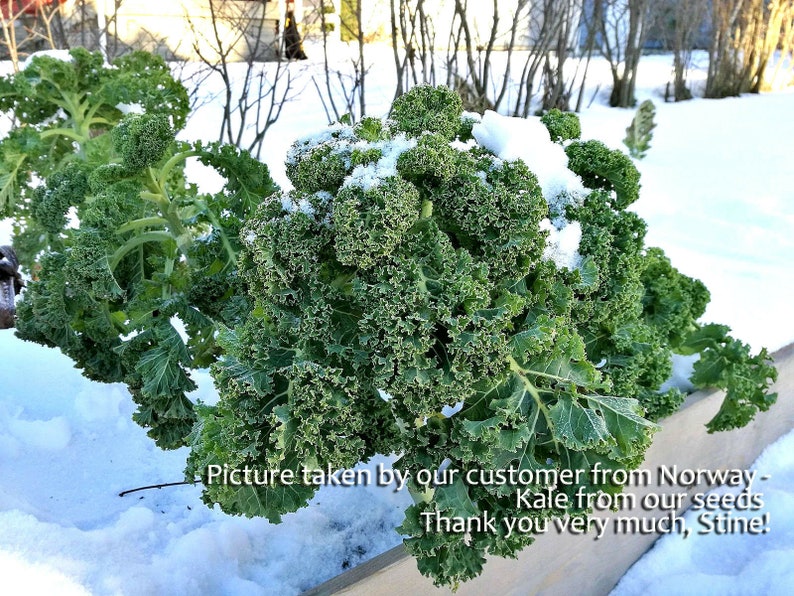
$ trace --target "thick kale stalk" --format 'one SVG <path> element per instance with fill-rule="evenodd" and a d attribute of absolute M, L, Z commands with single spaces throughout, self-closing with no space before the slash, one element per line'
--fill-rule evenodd
<path fill-rule="evenodd" d="M 317 136 L 296 142 L 287 159 L 287 171 L 296 189 L 268 197 L 245 224 L 239 267 L 253 311 L 217 338 L 223 354 L 211 368 L 221 395 L 217 406 L 200 408 L 192 436 L 188 475 L 205 478 L 204 500 L 232 513 L 265 516 L 274 521 L 305 504 L 315 488 L 294 483 L 237 486 L 207 482 L 208 465 L 288 470 L 348 468 L 378 453 L 400 453 L 396 466 L 411 474 L 414 500 L 400 529 L 421 570 L 440 584 L 454 585 L 480 573 L 486 555 L 513 556 L 534 539 L 532 533 L 506 533 L 504 519 L 587 514 L 587 500 L 574 498 L 621 488 L 591 483 L 592 467 L 632 469 L 640 465 L 657 427 L 654 421 L 679 407 L 682 394 L 657 390 L 670 374 L 672 353 L 706 350 L 694 381 L 731 387 L 723 411 L 710 429 L 746 421 L 774 400 L 765 392 L 774 375 L 765 352 L 755 358 L 697 323 L 709 298 L 702 284 L 675 271 L 661 251 L 644 246 L 645 223 L 627 208 L 639 195 L 639 175 L 630 158 L 595 141 L 581 142 L 576 117 L 555 113 L 544 119 L 554 141 L 564 144 L 569 167 L 585 184 L 580 197 L 544 196 L 530 163 L 501 159 L 469 140 L 477 130 L 470 117 L 462 118 L 460 98 L 445 88 L 418 87 L 396 101 L 388 120 L 366 119 L 357 125 L 335 124 Z M 484 484 L 467 480 L 492 470 L 581 472 L 577 483 L 556 485 Z M 550 258 L 547 217 L 581 227 L 577 266 L 561 266 Z M 425 521 L 435 515 L 472 517 L 486 513 L 496 519 L 496 531 L 438 531 Z M 568 496 L 566 506 L 526 510 L 515 503 L 516 490 Z M 422 469 L 458 474 L 454 483 L 423 487 L 414 480 Z M 754 381 L 738 382 L 746 372 Z"/>

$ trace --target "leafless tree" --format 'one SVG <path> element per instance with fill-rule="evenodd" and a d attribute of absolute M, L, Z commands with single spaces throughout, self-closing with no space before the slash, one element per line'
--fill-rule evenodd
<path fill-rule="evenodd" d="M 794 0 L 724 0 L 711 3 L 711 15 L 712 37 L 709 53 L 709 65 L 706 92 L 706 97 L 723 97 L 748 92 L 758 92 L 763 89 L 782 72 L 790 71 L 794 30 Z M 767 69 L 775 60 L 775 51 L 781 51 L 771 78 L 767 74 Z"/>
<path fill-rule="evenodd" d="M 528 53 L 516 85 L 516 95 L 513 108 L 513 115 L 525 117 L 531 114 L 534 99 L 539 89 L 557 87 L 563 80 L 563 70 L 568 48 L 570 29 L 574 26 L 569 21 L 575 13 L 571 8 L 571 2 L 561 2 L 557 0 L 543 0 L 529 7 L 529 25 L 531 49 Z M 544 81 L 538 82 L 538 76 L 545 64 L 547 75 Z M 545 100 L 550 102 L 557 91 L 549 91 Z M 541 104 L 546 102 L 541 99 Z"/>
<path fill-rule="evenodd" d="M 673 70 L 672 93 L 668 88 L 664 97 L 672 96 L 674 101 L 688 100 L 692 98 L 692 93 L 687 84 L 687 74 L 691 64 L 692 53 L 698 41 L 708 8 L 709 0 L 663 0 L 659 5 L 657 17 L 660 24 L 659 28 L 667 47 L 673 50 Z"/>
<path fill-rule="evenodd" d="M 397 77 L 397 86 L 395 92 L 395 98 L 406 92 L 409 88 L 418 84 L 436 84 L 436 64 L 435 59 L 436 47 L 434 15 L 428 10 L 425 0 L 390 0 L 390 17 L 392 46 Z"/>
<path fill-rule="evenodd" d="M 14 71 L 18 71 L 20 61 L 30 53 L 42 49 L 54 49 L 64 47 L 63 31 L 60 19 L 59 5 L 58 1 L 50 2 L 38 0 L 1 0 L 0 5 L 0 29 L 2 29 L 2 40 L 0 46 L 11 62 Z"/>
<path fill-rule="evenodd" d="M 73 45 L 80 46 L 93 51 L 98 50 L 110 61 L 135 49 L 141 49 L 141 42 L 146 41 L 142 46 L 155 50 L 157 46 L 166 47 L 162 39 L 158 39 L 146 31 L 142 31 L 136 43 L 128 43 L 121 40 L 117 33 L 117 17 L 124 0 L 114 0 L 111 13 L 104 13 L 106 3 L 94 3 L 89 0 L 79 0 L 71 4 L 60 3 L 58 19 L 53 23 L 57 25 L 59 48 L 68 48 Z"/>
<path fill-rule="evenodd" d="M 275 41 L 268 43 L 265 30 L 266 22 L 264 10 L 251 10 L 234 2 L 227 2 L 223 0 L 209 0 L 210 33 L 207 37 L 188 17 L 195 39 L 194 50 L 204 65 L 222 81 L 223 113 L 218 137 L 220 141 L 224 141 L 248 150 L 259 159 L 266 132 L 278 119 L 284 106 L 293 96 L 294 92 L 289 63 L 285 60 L 278 36 Z M 222 31 L 234 31 L 232 38 L 225 36 Z"/>
<path fill-rule="evenodd" d="M 566 76 L 565 67 L 568 58 L 576 43 L 575 37 L 577 33 L 582 13 L 582 0 L 567 0 L 556 4 L 557 15 L 553 15 L 552 21 L 560 24 L 555 29 L 556 38 L 553 42 L 552 51 L 546 53 L 543 69 L 543 93 L 541 105 L 541 109 L 545 111 L 555 108 L 565 111 L 570 110 L 569 106 L 574 84 L 577 79 L 576 72 L 573 77 Z"/>
<path fill-rule="evenodd" d="M 775 19 L 770 19 L 775 35 L 779 35 L 777 43 L 777 54 L 770 75 L 768 70 L 762 73 L 761 89 L 765 86 L 773 87 L 777 85 L 791 84 L 794 67 L 794 0 L 789 0 L 776 3 Z M 774 38 L 771 35 L 766 44 L 769 49 Z M 778 21 L 780 24 L 778 29 Z"/>
<path fill-rule="evenodd" d="M 610 64 L 613 85 L 610 97 L 610 105 L 614 107 L 629 107 L 635 104 L 634 91 L 638 66 L 655 4 L 648 0 L 595 0 L 596 10 L 600 16 L 600 28 L 601 52 Z"/>
<path fill-rule="evenodd" d="M 454 0 L 454 9 L 445 58 L 446 84 L 459 92 L 463 98 L 465 108 L 473 110 L 498 109 L 509 96 L 511 91 L 518 87 L 518 94 L 522 94 L 521 83 L 515 83 L 512 71 L 517 49 L 525 43 L 530 29 L 530 10 L 532 3 L 528 0 L 517 0 L 509 12 L 502 11 L 497 0 L 492 0 L 489 11 L 491 16 L 490 23 L 484 22 L 482 32 L 474 26 L 470 16 L 468 0 Z M 505 62 L 501 73 L 494 69 L 493 59 L 497 51 L 503 52 Z M 482 9 L 483 4 L 478 4 L 478 8 Z"/>
<path fill-rule="evenodd" d="M 354 120 L 362 118 L 366 112 L 365 90 L 366 80 L 369 68 L 365 60 L 365 47 L 367 40 L 361 0 L 342 0 L 343 15 L 333 21 L 328 17 L 336 12 L 337 8 L 333 0 L 319 0 L 316 6 L 318 14 L 308 17 L 319 22 L 323 53 L 323 68 L 320 83 L 315 76 L 312 81 L 329 121 L 337 121 L 346 116 Z M 332 30 L 339 23 L 341 31 Z M 346 41 L 340 43 L 339 38 Z M 339 56 L 347 56 L 344 60 Z"/>
<path fill-rule="evenodd" d="M 586 30 L 586 38 L 580 58 L 580 65 L 583 59 L 583 68 L 576 69 L 581 72 L 581 78 L 575 77 L 578 81 L 578 91 L 576 104 L 574 110 L 578 113 L 582 107 L 589 69 L 594 51 L 596 50 L 598 37 L 600 32 L 600 25 L 602 17 L 601 12 L 603 8 L 602 4 L 596 0 L 591 6 L 590 10 L 585 10 L 583 5 L 582 20 Z M 599 88 L 596 87 L 596 94 Z"/>

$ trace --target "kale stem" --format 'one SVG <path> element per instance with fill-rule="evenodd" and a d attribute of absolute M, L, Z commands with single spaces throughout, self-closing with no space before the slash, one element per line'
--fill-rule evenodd
<path fill-rule="evenodd" d="M 171 201 L 165 188 L 160 182 L 163 178 L 159 179 L 155 177 L 154 171 L 151 167 L 147 167 L 146 172 L 146 185 L 152 192 L 145 197 L 154 201 L 158 206 L 162 215 L 168 222 L 170 228 L 170 232 L 176 242 L 178 250 L 183 254 L 187 255 L 184 249 L 189 239 L 184 226 L 176 210 L 176 205 Z"/>
<path fill-rule="evenodd" d="M 526 372 L 516 360 L 512 356 L 508 356 L 508 361 L 512 372 L 517 375 L 528 392 L 536 403 L 539 409 L 543 414 L 551 428 L 550 414 L 546 405 L 541 398 L 538 390 L 532 382 L 528 379 Z"/>
<path fill-rule="evenodd" d="M 157 183 L 159 187 L 164 188 L 168 177 L 173 169 L 180 161 L 184 161 L 190 157 L 193 157 L 201 155 L 200 151 L 190 150 L 174 154 L 163 166 L 160 171 L 160 175 Z"/>
<path fill-rule="evenodd" d="M 230 264 L 236 263 L 237 259 L 237 254 L 231 244 L 223 226 L 220 223 L 214 211 L 207 205 L 203 202 L 195 201 L 198 206 L 203 208 L 215 229 L 219 232 L 222 243 L 228 255 Z"/>
<path fill-rule="evenodd" d="M 433 202 L 427 199 L 423 201 L 421 210 L 420 219 L 428 219 L 432 217 L 433 209 Z"/>

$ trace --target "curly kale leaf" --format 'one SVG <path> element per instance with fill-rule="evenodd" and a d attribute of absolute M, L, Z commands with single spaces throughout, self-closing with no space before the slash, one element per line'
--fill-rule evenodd
<path fill-rule="evenodd" d="M 552 141 L 559 143 L 570 140 L 578 140 L 581 135 L 581 127 L 577 115 L 569 112 L 563 112 L 554 107 L 540 118 L 541 122 L 545 125 L 549 132 Z"/>
<path fill-rule="evenodd" d="M 170 126 L 169 117 L 165 114 L 142 114 L 128 116 L 121 120 L 112 132 L 114 148 L 121 158 L 123 166 L 130 172 L 137 172 L 148 166 L 152 166 L 161 160 L 166 151 L 174 140 L 174 133 Z"/>
<path fill-rule="evenodd" d="M 75 161 L 66 164 L 63 169 L 55 173 L 47 180 L 45 185 L 34 189 L 31 205 L 31 213 L 33 217 L 49 234 L 56 235 L 66 226 L 67 221 L 66 214 L 71 207 L 78 207 L 90 192 L 88 178 L 90 167 L 83 162 Z"/>
<path fill-rule="evenodd" d="M 435 133 L 448 140 L 452 140 L 458 132 L 460 127 L 462 110 L 462 101 L 459 95 L 447 87 L 439 86 L 420 85 L 415 87 L 408 93 L 396 99 L 392 106 L 390 116 L 396 123 L 398 129 L 416 138 L 426 132 Z"/>
<path fill-rule="evenodd" d="M 635 215 L 616 211 L 607 191 L 598 192 L 569 214 L 591 238 L 580 270 L 559 269 L 543 257 L 546 240 L 540 221 L 549 214 L 537 180 L 527 163 L 501 160 L 482 149 L 450 141 L 461 126 L 457 102 L 446 102 L 441 116 L 428 113 L 446 96 L 443 90 L 417 89 L 396 103 L 389 120 L 333 125 L 324 133 L 293 145 L 287 167 L 296 190 L 269 196 L 241 230 L 240 275 L 253 311 L 220 339 L 224 351 L 212 370 L 222 397 L 216 407 L 200 409 L 188 472 L 205 480 L 205 498 L 228 512 L 277 518 L 298 506 L 299 494 L 284 486 L 233 488 L 211 484 L 206 466 L 220 462 L 264 468 L 306 469 L 349 467 L 380 452 L 401 452 L 397 466 L 409 473 L 446 466 L 463 474 L 500 468 L 545 473 L 575 466 L 587 479 L 591 465 L 637 467 L 656 429 L 630 391 L 616 392 L 617 360 L 606 371 L 595 368 L 590 350 L 608 352 L 620 344 L 627 365 L 635 340 L 625 340 L 617 327 L 600 340 L 601 329 L 617 316 L 625 324 L 643 325 L 644 225 Z M 440 532 L 423 526 L 421 512 L 457 515 L 493 512 L 500 521 L 523 513 L 511 502 L 518 485 L 487 486 L 460 480 L 449 486 L 411 487 L 420 503 L 405 513 L 406 546 L 438 583 L 456 583 L 479 573 L 486 555 L 513 556 L 533 539 L 527 534 Z M 640 386 L 650 374 L 641 366 L 630 389 Z M 533 512 L 541 519 L 569 513 L 564 509 Z M 585 492 L 604 489 L 583 481 Z M 423 119 L 439 119 L 426 132 Z M 578 487 L 563 486 L 552 490 L 574 492 Z M 551 489 L 541 483 L 530 487 L 536 491 Z"/>
<path fill-rule="evenodd" d="M 568 145 L 565 150 L 569 158 L 569 168 L 581 177 L 585 185 L 594 189 L 601 188 L 613 191 L 615 195 L 612 201 L 615 208 L 623 209 L 638 199 L 639 195 L 639 173 L 636 167 L 628 156 L 619 150 L 611 150 L 599 141 L 591 140 L 589 141 L 575 141 Z"/>
<path fill-rule="evenodd" d="M 332 222 L 337 234 L 335 246 L 339 260 L 344 265 L 357 265 L 363 268 L 373 267 L 380 258 L 391 253 L 400 242 L 419 216 L 420 197 L 415 187 L 395 176 L 367 189 L 357 186 L 346 186 L 340 190 L 335 200 L 332 215 Z"/>
<path fill-rule="evenodd" d="M 765 348 L 752 357 L 748 345 L 728 335 L 729 328 L 722 325 L 709 324 L 701 327 L 690 333 L 679 349 L 683 354 L 700 352 L 700 357 L 695 364 L 691 381 L 698 388 L 718 388 L 726 391 L 726 395 L 718 412 L 707 424 L 709 432 L 740 428 L 752 421 L 757 413 L 766 411 L 776 402 L 777 394 L 768 392 L 770 386 L 777 378 L 777 372 L 772 363 L 772 359 Z"/>
<path fill-rule="evenodd" d="M 111 132 L 119 155 L 114 155 L 108 145 L 107 163 L 95 167 L 75 159 L 51 176 L 34 196 L 29 223 L 44 228 L 54 236 L 42 258 L 37 280 L 20 304 L 19 334 L 24 338 L 62 348 L 89 377 L 103 381 L 125 381 L 139 408 L 134 417 L 164 449 L 182 446 L 195 421 L 193 405 L 186 395 L 195 388 L 189 370 L 211 365 L 221 352 L 216 340 L 218 324 L 239 324 L 252 310 L 237 271 L 240 227 L 266 194 L 276 189 L 264 165 L 252 159 L 247 152 L 214 144 L 192 146 L 174 142 L 169 118 L 161 114 L 128 116 Z M 185 159 L 196 156 L 228 179 L 224 188 L 213 195 L 199 194 L 182 173 Z M 79 228 L 66 227 L 65 210 L 75 208 Z"/>
<path fill-rule="evenodd" d="M 133 51 L 113 60 L 113 69 L 103 81 L 102 92 L 108 104 L 113 106 L 138 104 L 145 113 L 163 113 L 170 117 L 173 128 L 178 131 L 184 128 L 190 111 L 188 94 L 183 84 L 173 77 L 169 66 L 161 56 L 143 51 Z"/>
<path fill-rule="evenodd" d="M 0 217 L 16 215 L 14 209 L 21 201 L 20 194 L 25 191 L 25 185 L 29 177 L 29 161 L 32 156 L 41 156 L 45 151 L 45 146 L 37 132 L 31 127 L 23 126 L 11 130 L 7 136 L 0 141 Z"/>

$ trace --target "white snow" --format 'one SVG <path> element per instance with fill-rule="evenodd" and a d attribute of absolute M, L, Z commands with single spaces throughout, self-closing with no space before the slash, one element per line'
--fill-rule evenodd
<path fill-rule="evenodd" d="M 299 212 L 311 217 L 314 215 L 314 209 L 308 200 L 302 197 L 297 200 L 289 193 L 281 193 L 281 204 L 284 211 L 288 213 L 294 213 Z"/>
<path fill-rule="evenodd" d="M 137 103 L 120 103 L 115 107 L 118 109 L 125 115 L 130 114 L 141 114 L 145 113 L 145 109 L 141 104 Z"/>
<path fill-rule="evenodd" d="M 578 221 L 570 222 L 565 221 L 559 229 L 548 219 L 540 221 L 540 229 L 547 232 L 546 244 L 543 255 L 544 259 L 553 261 L 558 268 L 576 269 L 581 263 L 581 256 L 578 251 L 582 233 L 581 225 Z"/>
<path fill-rule="evenodd" d="M 731 511 L 734 518 L 769 515 L 769 533 L 755 535 L 747 533 L 721 534 L 692 532 L 687 539 L 678 534 L 667 535 L 657 541 L 653 548 L 626 573 L 610 596 L 666 596 L 671 594 L 756 595 L 788 595 L 794 582 L 794 462 L 794 431 L 779 440 L 765 450 L 752 467 L 760 475 L 770 475 L 769 479 L 764 481 L 762 494 L 764 508 L 754 511 Z M 685 517 L 687 527 L 698 527 L 697 516 L 703 512 L 688 511 Z M 727 493 L 740 494 L 742 487 L 715 489 L 721 494 Z"/>
<path fill-rule="evenodd" d="M 282 525 L 270 525 L 266 520 L 235 518 L 201 504 L 199 487 L 181 486 L 117 496 L 122 490 L 163 482 L 181 481 L 187 449 L 163 453 L 130 418 L 135 407 L 123 385 L 101 385 L 85 379 L 61 353 L 17 340 L 9 330 L 0 332 L 0 469 L 0 568 L 3 594 L 117 594 L 134 595 L 185 594 L 296 594 L 399 542 L 393 528 L 401 522 L 408 494 L 372 487 L 358 489 L 322 487 L 310 508 L 286 517 Z M 208 377 L 199 375 L 198 382 L 207 385 Z M 389 460 L 379 457 L 368 466 Z"/>
<path fill-rule="evenodd" d="M 472 133 L 477 143 L 493 152 L 500 158 L 507 161 L 522 160 L 537 177 L 543 195 L 549 205 L 553 220 L 542 220 L 540 228 L 548 233 L 543 257 L 553 261 L 558 268 L 566 267 L 572 270 L 579 266 L 581 259 L 578 249 L 581 236 L 581 226 L 576 222 L 568 222 L 563 215 L 565 205 L 578 203 L 585 198 L 586 191 L 579 176 L 568 169 L 568 158 L 562 146 L 552 141 L 548 131 L 538 117 L 519 118 L 503 116 L 493 111 L 486 111 L 479 122 L 473 126 Z"/>
<path fill-rule="evenodd" d="M 538 117 L 519 118 L 503 116 L 492 111 L 486 111 L 483 115 L 481 121 L 473 126 L 472 133 L 478 143 L 506 161 L 523 160 L 538 179 L 544 197 L 550 202 L 554 201 L 562 195 L 571 200 L 582 198 L 585 192 L 581 179 L 567 168 L 568 159 L 562 146 L 552 141 L 546 128 Z"/>
<path fill-rule="evenodd" d="M 416 146 L 416 139 L 408 139 L 403 132 L 386 141 L 378 141 L 366 144 L 366 149 L 377 149 L 381 151 L 381 156 L 375 163 L 362 164 L 355 167 L 349 176 L 344 179 L 343 186 L 356 187 L 366 191 L 378 185 L 385 179 L 397 176 L 397 162 L 400 155 Z"/>
<path fill-rule="evenodd" d="M 282 524 L 230 517 L 201 503 L 198 486 L 178 486 L 117 496 L 122 489 L 181 480 L 187 450 L 162 452 L 130 418 L 135 407 L 123 385 L 100 385 L 85 379 L 60 352 L 17 340 L 10 331 L 0 331 L 0 592 L 10 594 L 122 594 L 126 595 L 235 594 L 296 594 L 399 542 L 394 529 L 411 497 L 390 487 L 321 488 L 311 507 L 285 517 Z M 713 296 L 703 321 L 728 323 L 737 335 L 757 349 L 766 344 L 772 350 L 794 340 L 789 304 L 794 288 L 791 264 L 794 253 L 794 170 L 791 166 L 790 139 L 794 138 L 794 95 L 791 91 L 721 100 L 701 100 L 665 105 L 660 98 L 672 64 L 669 56 L 642 57 L 637 99 L 654 99 L 658 122 L 647 158 L 637 163 L 643 175 L 641 199 L 632 207 L 648 221 L 648 243 L 663 248 L 677 268 L 706 282 Z M 794 434 L 773 445 L 755 465 L 772 476 L 764 491 L 772 532 L 763 536 L 723 535 L 665 539 L 628 574 L 617 595 L 682 593 L 787 594 L 794 583 Z M 504 159 L 524 158 L 542 183 L 545 197 L 575 195 L 578 181 L 563 169 L 559 147 L 544 138 L 536 120 L 509 119 L 487 114 L 478 141 L 493 144 Z M 283 158 L 294 139 L 323 127 L 327 121 L 310 90 L 286 105 L 279 121 L 270 129 L 262 154 L 278 182 L 288 189 Z M 635 111 L 606 108 L 609 74 L 603 61 L 594 61 L 587 98 L 595 98 L 582 114 L 583 137 L 600 139 L 617 148 Z M 367 83 L 369 114 L 386 114 L 393 91 L 389 51 L 384 51 L 382 68 L 371 68 Z M 194 116 L 180 138 L 216 140 L 218 112 L 208 103 Z M 217 397 L 205 370 L 192 374 L 200 388 L 191 396 L 211 403 Z M 572 246 L 574 232 L 555 226 L 562 245 Z M 11 222 L 1 221 L 0 244 L 10 243 Z M 522 139 L 511 144 L 507 131 Z M 702 80 L 702 67 L 691 79 Z"/>

